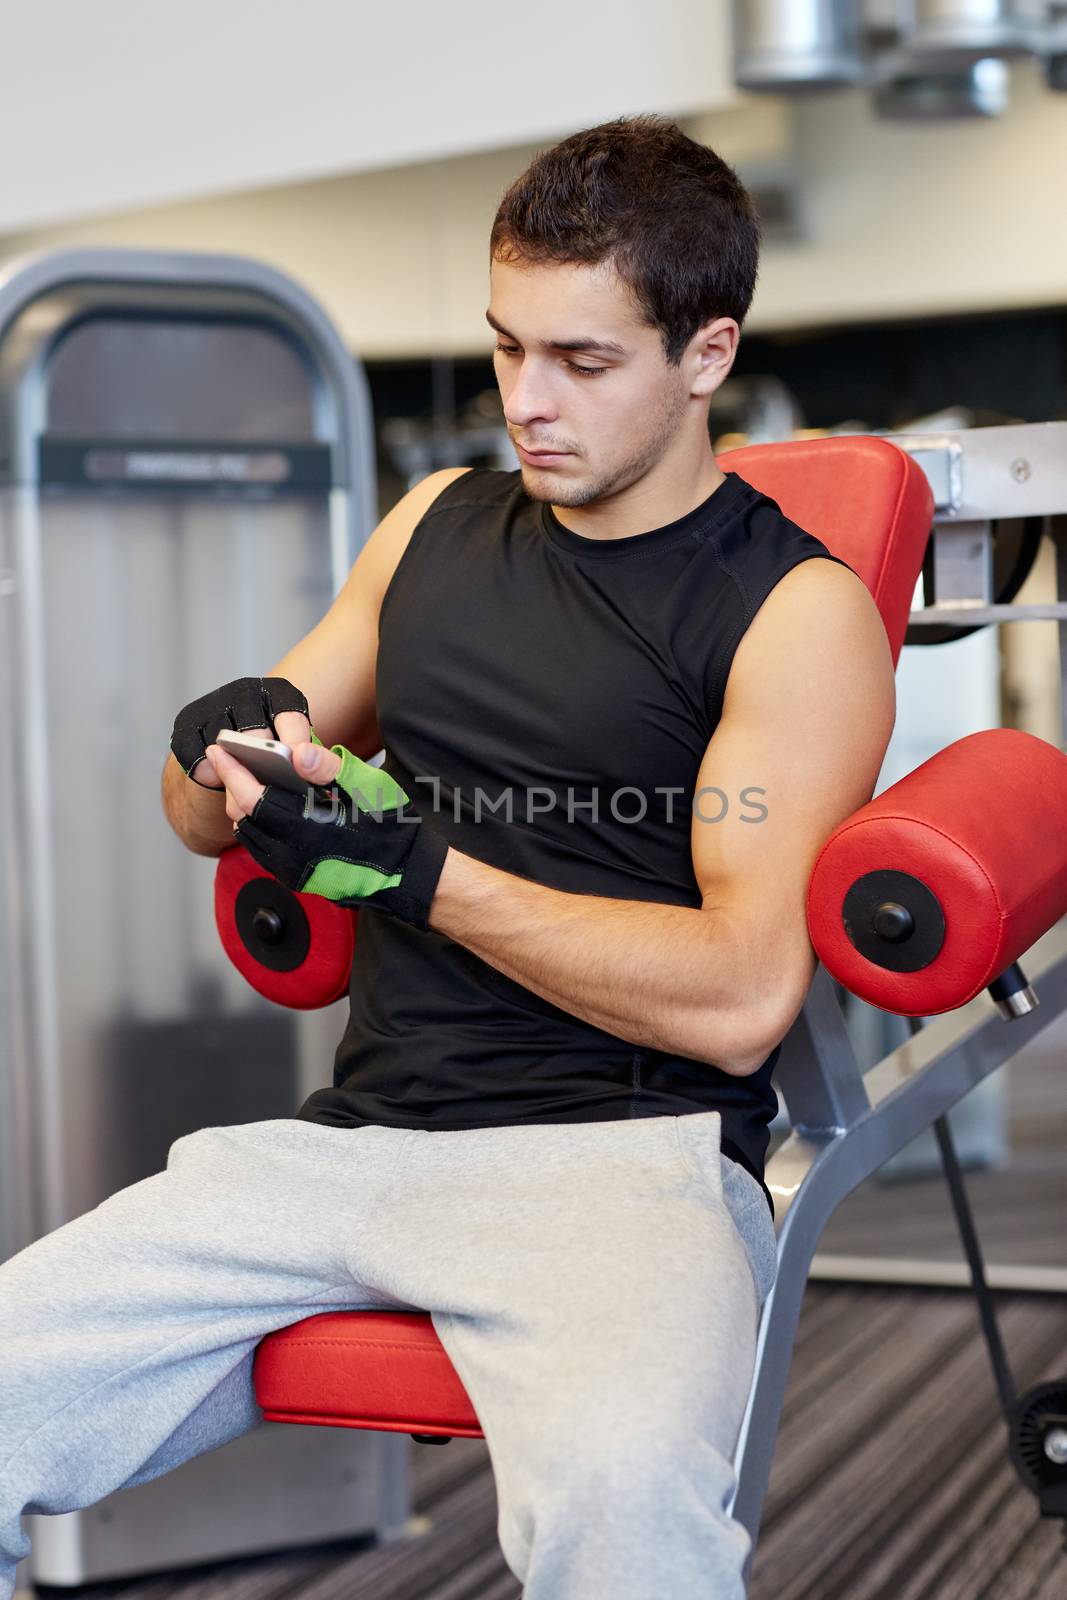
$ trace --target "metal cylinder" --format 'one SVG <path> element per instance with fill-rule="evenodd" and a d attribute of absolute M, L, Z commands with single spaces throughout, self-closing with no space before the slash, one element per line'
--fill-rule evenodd
<path fill-rule="evenodd" d="M 1052 7 L 1050 28 L 1046 32 L 1045 44 L 1044 73 L 1047 86 L 1054 91 L 1067 92 L 1067 5 L 1057 4 Z"/>
<path fill-rule="evenodd" d="M 929 64 L 939 59 L 958 67 L 986 58 L 1009 59 L 1033 54 L 1040 46 L 1038 22 L 1024 0 L 912 0 L 912 25 L 902 24 L 903 49 L 912 58 Z"/>
<path fill-rule="evenodd" d="M 753 91 L 798 92 L 851 86 L 861 81 L 866 67 L 859 48 L 857 8 L 850 0 L 734 0 L 734 78 L 739 87 Z"/>
<path fill-rule="evenodd" d="M 879 117 L 900 121 L 934 121 L 998 116 L 1008 108 L 1010 83 L 1008 68 L 1003 61 L 992 57 L 953 68 L 896 61 L 892 70 L 875 79 L 874 104 Z"/>

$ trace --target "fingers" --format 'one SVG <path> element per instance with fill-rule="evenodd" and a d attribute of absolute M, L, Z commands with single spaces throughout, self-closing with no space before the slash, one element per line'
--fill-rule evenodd
<path fill-rule="evenodd" d="M 277 712 L 273 719 L 278 739 L 293 748 L 298 743 L 309 742 L 311 730 L 308 718 L 298 711 Z M 270 737 L 269 730 L 265 736 Z"/>
<path fill-rule="evenodd" d="M 307 778 L 309 782 L 317 786 L 329 785 L 334 781 L 342 766 L 341 759 L 328 749 L 307 741 L 293 746 L 293 760 L 295 769 L 301 777 Z"/>
<path fill-rule="evenodd" d="M 264 792 L 264 786 L 234 757 L 215 744 L 208 747 L 208 757 L 226 789 L 227 795 L 225 810 L 228 817 L 235 825 L 252 811 Z M 247 730 L 265 738 L 271 738 L 269 730 Z"/>
<path fill-rule="evenodd" d="M 217 745 L 213 744 L 207 747 L 207 753 L 204 759 L 198 762 L 190 775 L 193 781 L 204 787 L 218 789 L 225 787 L 220 767 L 212 760 L 215 753 L 226 755 Z M 244 729 L 250 736 L 263 740 L 267 740 L 273 737 L 270 728 L 264 727 Z"/>
<path fill-rule="evenodd" d="M 198 761 L 189 776 L 191 781 L 206 788 L 220 789 L 223 787 L 221 779 L 216 772 L 212 763 L 210 756 L 205 756 L 202 760 Z"/>

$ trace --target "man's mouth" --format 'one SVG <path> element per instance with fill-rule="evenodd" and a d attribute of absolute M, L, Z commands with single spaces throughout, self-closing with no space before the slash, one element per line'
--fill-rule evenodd
<path fill-rule="evenodd" d="M 522 459 L 534 464 L 547 465 L 563 459 L 568 456 L 570 452 L 528 448 L 516 442 L 516 447 Z"/>

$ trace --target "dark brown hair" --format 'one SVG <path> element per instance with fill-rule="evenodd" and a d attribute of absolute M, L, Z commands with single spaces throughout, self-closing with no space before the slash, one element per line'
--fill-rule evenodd
<path fill-rule="evenodd" d="M 707 147 L 689 138 L 674 122 L 656 115 L 620 118 L 574 134 L 540 154 L 506 192 L 496 214 L 490 238 L 490 257 L 503 261 L 594 263 L 610 260 L 649 324 L 660 329 L 667 361 L 676 366 L 690 338 L 704 322 L 717 316 L 733 317 L 741 325 L 750 305 L 758 272 L 759 226 L 752 199 L 731 167 Z"/>

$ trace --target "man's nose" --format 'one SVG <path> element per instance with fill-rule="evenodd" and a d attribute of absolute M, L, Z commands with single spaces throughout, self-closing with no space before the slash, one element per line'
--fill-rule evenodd
<path fill-rule="evenodd" d="M 525 427 L 536 421 L 554 421 L 558 415 L 546 376 L 538 364 L 524 361 L 505 398 L 503 408 L 506 421 L 513 427 Z"/>

